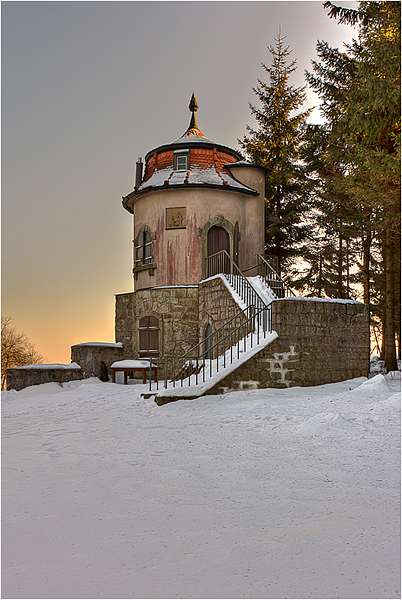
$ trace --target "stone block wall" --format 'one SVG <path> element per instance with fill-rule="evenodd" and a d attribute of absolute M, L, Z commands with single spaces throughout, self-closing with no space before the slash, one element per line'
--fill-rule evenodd
<path fill-rule="evenodd" d="M 205 328 L 209 322 L 212 327 L 212 331 L 215 332 L 226 323 L 241 312 L 242 308 L 236 302 L 220 276 L 199 283 L 199 337 L 200 341 L 204 339 Z M 239 319 L 232 323 L 225 331 L 227 335 L 247 319 L 244 317 L 239 317 Z M 245 331 L 240 333 L 240 338 L 248 333 Z M 223 353 L 223 348 L 219 348 L 219 354 Z"/>
<path fill-rule="evenodd" d="M 41 365 L 32 365 L 7 369 L 7 390 L 14 390 L 19 391 L 27 387 L 45 383 L 56 382 L 61 384 L 64 382 L 80 380 L 84 378 L 82 370 L 78 364 L 66 365 L 45 364 Z"/>
<path fill-rule="evenodd" d="M 369 318 L 367 306 L 359 303 L 310 299 L 287 298 L 272 302 L 272 327 L 278 334 L 278 338 L 208 391 L 208 394 L 218 394 L 234 390 L 264 388 L 283 388 L 297 386 L 312 386 L 341 381 L 360 376 L 367 376 L 369 371 Z"/>
<path fill-rule="evenodd" d="M 180 356 L 192 347 L 198 343 L 198 286 L 178 286 L 176 287 L 165 287 L 143 290 L 127 294 L 116 295 L 116 307 L 115 320 L 116 342 L 122 342 L 124 350 L 124 358 L 136 360 L 139 356 L 139 320 L 145 316 L 156 316 L 159 320 L 159 356 Z"/>
<path fill-rule="evenodd" d="M 121 343 L 114 344 L 92 342 L 88 343 L 78 344 L 71 347 L 71 361 L 79 364 L 82 370 L 83 378 L 96 377 L 106 381 L 108 376 L 111 381 L 111 371 L 110 367 L 113 362 L 124 359 L 123 347 Z"/>
<path fill-rule="evenodd" d="M 133 323 L 133 357 L 137 358 L 139 354 L 139 320 L 144 316 L 152 315 L 159 319 L 159 356 L 181 356 L 193 346 L 198 343 L 198 286 L 170 287 L 136 291 L 136 308 Z"/>
<path fill-rule="evenodd" d="M 115 295 L 115 341 L 123 344 L 123 352 L 122 359 L 133 359 L 133 332 L 134 328 L 135 306 L 136 297 L 134 292 Z"/>

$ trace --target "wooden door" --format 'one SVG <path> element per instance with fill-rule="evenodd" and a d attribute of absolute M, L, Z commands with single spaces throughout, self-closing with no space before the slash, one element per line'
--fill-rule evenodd
<path fill-rule="evenodd" d="M 214 226 L 209 229 L 208 233 L 207 242 L 207 255 L 210 256 L 224 250 L 230 255 L 230 244 L 229 235 L 225 229 L 218 226 Z"/>
<path fill-rule="evenodd" d="M 145 357 L 155 357 L 159 356 L 159 319 L 153 316 L 145 316 L 139 320 L 139 326 L 140 358 Z"/>

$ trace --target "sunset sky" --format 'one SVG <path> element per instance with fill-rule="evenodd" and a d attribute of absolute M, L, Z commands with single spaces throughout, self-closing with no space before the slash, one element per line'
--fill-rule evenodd
<path fill-rule="evenodd" d="M 257 101 L 252 89 L 258 78 L 268 81 L 260 62 L 271 63 L 267 46 L 273 44 L 280 26 L 298 66 L 291 83 L 304 86 L 304 69 L 310 69 L 318 38 L 338 47 L 356 37 L 356 31 L 329 19 L 320 1 L 274 2 L 149 2 L 2 2 L 2 316 L 10 315 L 17 330 L 24 331 L 48 362 L 70 362 L 70 345 L 90 341 L 114 341 L 114 294 L 132 291 L 132 217 L 121 206 L 121 197 L 133 189 L 135 161 L 153 147 L 175 140 L 186 130 L 190 117 L 188 104 L 193 91 L 200 106 L 196 118 L 203 133 L 214 141 L 239 149 L 237 141 L 244 134 L 246 124 L 254 125 L 248 103 Z M 318 104 L 316 96 L 309 91 L 305 108 Z M 309 121 L 319 122 L 319 113 L 316 109 Z M 343 6 L 356 6 L 356 2 L 338 2 Z"/>

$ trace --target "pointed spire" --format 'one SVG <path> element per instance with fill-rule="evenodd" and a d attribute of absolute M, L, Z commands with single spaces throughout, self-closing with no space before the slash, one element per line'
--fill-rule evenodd
<path fill-rule="evenodd" d="M 201 132 L 199 128 L 195 117 L 195 113 L 198 109 L 198 103 L 195 96 L 193 92 L 189 105 L 189 109 L 192 114 L 189 126 L 183 135 L 178 139 L 181 140 L 187 138 L 197 137 L 197 138 L 201 137 L 207 139 L 205 135 Z"/>
<path fill-rule="evenodd" d="M 196 112 L 198 110 L 199 106 L 194 93 L 193 93 L 191 98 L 189 106 L 189 110 L 192 112 Z"/>
<path fill-rule="evenodd" d="M 195 95 L 193 92 L 189 105 L 189 109 L 192 113 L 192 115 L 190 123 L 188 130 L 193 129 L 195 129 L 199 130 L 196 120 L 195 113 L 198 109 L 198 103 L 196 99 Z"/>

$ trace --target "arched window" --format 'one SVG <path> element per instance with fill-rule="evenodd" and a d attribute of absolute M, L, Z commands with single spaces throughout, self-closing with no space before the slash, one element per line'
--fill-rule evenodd
<path fill-rule="evenodd" d="M 205 359 L 212 359 L 213 357 L 213 353 L 212 349 L 213 343 L 213 334 L 212 327 L 210 323 L 208 323 L 205 328 L 204 333 L 204 353 Z"/>
<path fill-rule="evenodd" d="M 150 234 L 147 230 L 143 230 L 139 235 L 137 240 L 136 249 L 136 255 L 135 266 L 147 265 L 153 261 L 152 251 L 153 249 L 152 242 Z"/>
<path fill-rule="evenodd" d="M 159 356 L 159 319 L 153 316 L 145 316 L 139 320 L 139 334 L 140 358 L 147 357 L 155 357 Z"/>

